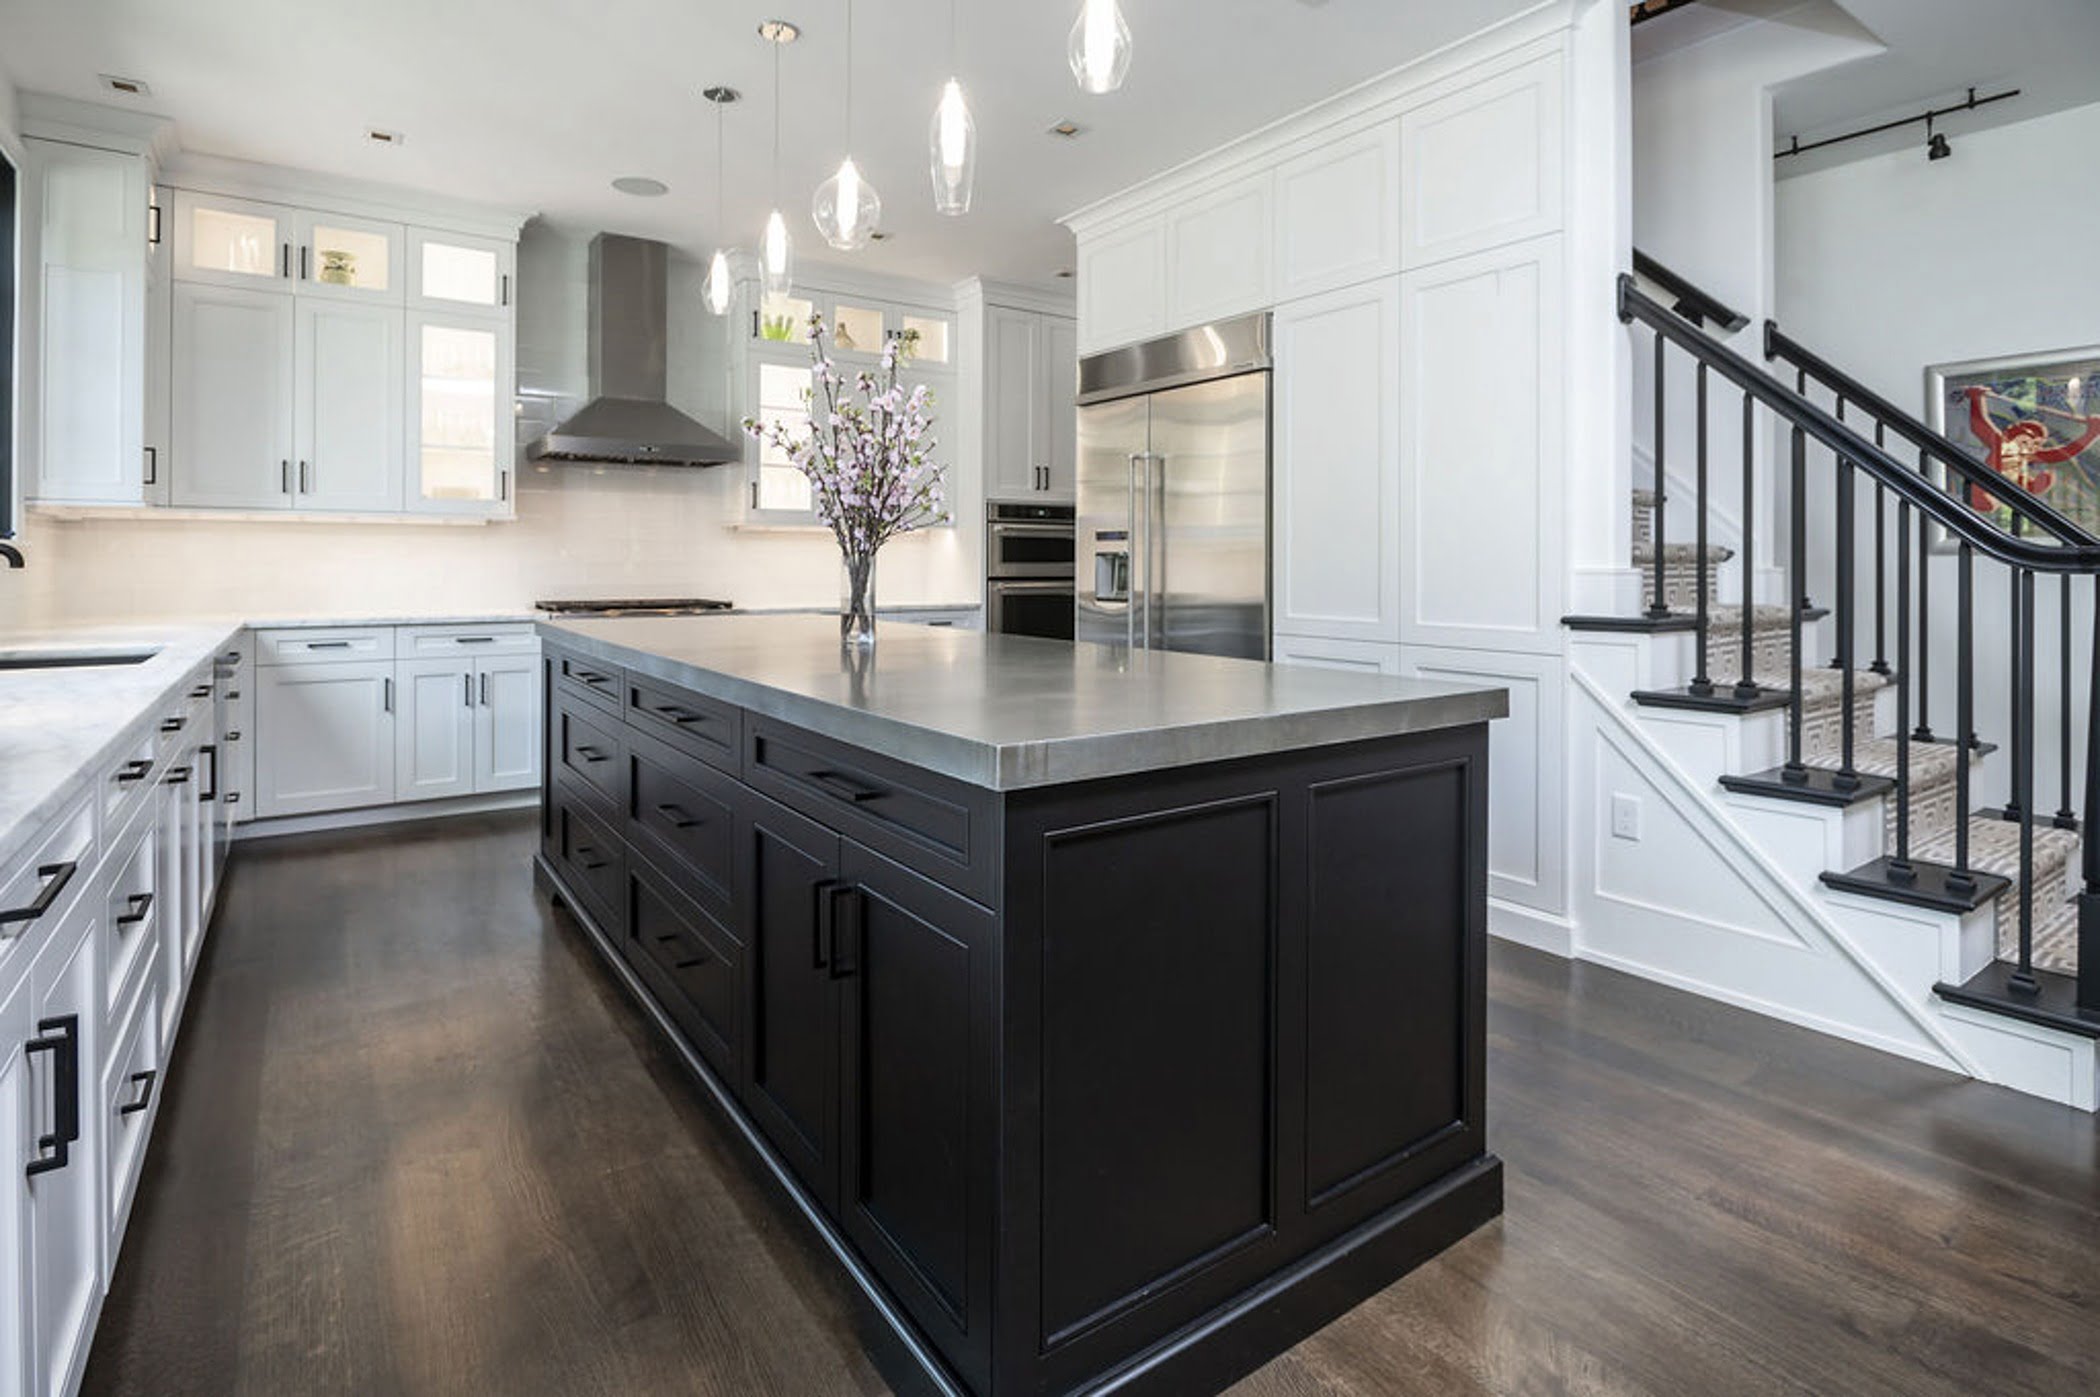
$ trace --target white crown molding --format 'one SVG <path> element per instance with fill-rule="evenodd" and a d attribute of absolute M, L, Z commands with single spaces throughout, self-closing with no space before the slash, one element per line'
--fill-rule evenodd
<path fill-rule="evenodd" d="M 161 178 L 172 186 L 196 192 L 292 204 L 317 210 L 436 228 L 446 231 L 515 240 L 532 213 L 487 206 L 381 183 L 189 152 L 178 152 L 162 162 Z"/>
<path fill-rule="evenodd" d="M 1587 0 L 1540 0 L 1534 6 L 1489 27 L 1275 121 L 1068 214 L 1057 220 L 1081 238 L 1161 209 L 1234 174 L 1275 165 L 1293 155 L 1441 95 L 1438 90 L 1487 76 L 1474 70 L 1513 67 L 1562 50 L 1577 8 Z"/>
<path fill-rule="evenodd" d="M 959 307 L 971 304 L 992 305 L 1071 318 L 1077 318 L 1076 289 L 1056 290 L 972 276 L 954 284 L 953 295 Z"/>
<path fill-rule="evenodd" d="M 174 125 L 169 119 L 151 114 L 41 93 L 23 91 L 16 94 L 20 135 L 139 156 L 160 163 L 175 151 Z"/>

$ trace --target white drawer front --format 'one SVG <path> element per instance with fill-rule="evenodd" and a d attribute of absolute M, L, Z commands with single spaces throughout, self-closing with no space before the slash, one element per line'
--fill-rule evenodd
<path fill-rule="evenodd" d="M 107 838 L 120 834 L 154 788 L 161 752 L 162 736 L 156 729 L 150 728 L 124 749 L 104 770 L 97 786 L 102 829 Z"/>
<path fill-rule="evenodd" d="M 532 623 L 503 623 L 499 624 L 429 627 L 401 627 L 397 633 L 398 656 L 403 659 L 417 659 L 462 656 L 469 658 L 480 655 L 529 653 L 537 648 L 537 633 Z"/>
<path fill-rule="evenodd" d="M 139 821 L 126 846 L 114 852 L 110 865 L 116 870 L 107 881 L 106 914 L 101 924 L 105 941 L 105 1014 L 112 1020 L 134 995 L 136 977 L 144 971 L 158 938 L 160 919 L 160 820 L 151 818 Z"/>
<path fill-rule="evenodd" d="M 254 632 L 258 663 L 268 666 L 275 665 L 390 659 L 395 656 L 393 627 L 333 628 L 265 630 Z"/>
<path fill-rule="evenodd" d="M 103 1123 L 106 1145 L 102 1153 L 106 1174 L 104 1197 L 108 1204 L 103 1280 L 106 1286 L 116 1262 L 160 1100 L 162 1053 L 159 1031 L 161 983 L 149 970 L 146 985 L 124 1026 L 115 1036 L 99 1099 L 106 1114 Z"/>
<path fill-rule="evenodd" d="M 95 806 L 84 799 L 57 820 L 16 865 L 0 871 L 0 958 L 24 943 L 42 944 L 36 933 L 57 927 L 91 882 L 95 867 Z"/>

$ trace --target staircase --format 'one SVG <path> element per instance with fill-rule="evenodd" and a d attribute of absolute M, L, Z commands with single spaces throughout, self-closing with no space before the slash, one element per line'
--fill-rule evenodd
<path fill-rule="evenodd" d="M 2100 1098 L 2100 842 L 2080 840 L 2083 818 L 2100 803 L 2100 540 L 1769 325 L 1764 346 L 1785 379 L 1736 353 L 1706 328 L 1740 329 L 1747 321 L 1648 258 L 1620 286 L 1621 317 L 1653 342 L 1652 476 L 1632 493 L 1629 563 L 1642 578 L 1638 615 L 1567 617 L 1576 672 L 1597 702 L 1598 891 L 1645 928 L 1597 956 L 2093 1110 Z M 1722 431 L 1749 442 L 1756 417 L 1777 419 L 1782 491 L 1752 471 L 1729 529 L 1738 547 L 1719 545 L 1707 457 Z M 1657 858 L 1676 850 L 1682 866 L 1640 868 L 1623 848 L 1620 803 L 1652 797 L 1672 822 Z M 1776 496 L 1781 597 L 1750 603 L 1759 501 Z M 1995 517 L 1969 509 L 1963 482 L 1987 482 L 2006 509 Z M 1666 450 L 1685 456 L 1685 422 L 1669 433 L 1669 414 L 1690 411 L 1692 458 L 1673 480 Z M 1831 539 L 1829 576 L 1810 578 L 1810 531 Z M 1978 735 L 1977 707 L 2002 701 L 2007 732 Z M 1682 902 L 1687 933 L 1673 947 L 1666 915 Z M 1981 621 L 1978 593 L 2004 602 Z M 2072 644 L 2074 630 L 2094 636 L 2088 654 Z"/>

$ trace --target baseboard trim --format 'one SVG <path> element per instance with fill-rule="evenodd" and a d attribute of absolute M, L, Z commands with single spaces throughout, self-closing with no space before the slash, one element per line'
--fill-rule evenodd
<path fill-rule="evenodd" d="M 540 790 L 537 785 L 522 790 L 307 815 L 255 820 L 234 826 L 233 839 L 240 842 L 309 833 L 380 826 L 458 816 L 534 808 L 539 804 Z"/>
<path fill-rule="evenodd" d="M 1490 935 L 1567 959 L 1574 957 L 1574 923 L 1570 919 L 1490 896 L 1488 900 L 1488 931 Z"/>

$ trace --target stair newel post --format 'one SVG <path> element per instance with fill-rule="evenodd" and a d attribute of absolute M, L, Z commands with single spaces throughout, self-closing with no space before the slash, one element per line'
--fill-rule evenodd
<path fill-rule="evenodd" d="M 1715 690 L 1709 672 L 1709 623 L 1710 591 L 1708 561 L 1708 483 L 1709 465 L 1708 418 L 1709 367 L 1702 359 L 1696 367 L 1695 542 L 1695 654 L 1694 675 L 1688 687 L 1688 692 L 1701 697 L 1710 697 Z"/>
<path fill-rule="evenodd" d="M 1955 784 L 1955 849 L 1954 870 L 1946 879 L 1949 890 L 1964 894 L 1973 893 L 1976 884 L 1969 867 L 1970 756 L 1975 744 L 1973 701 L 1973 552 L 1966 540 L 1959 545 L 1957 568 L 1957 688 Z"/>
<path fill-rule="evenodd" d="M 1874 625 L 1873 648 L 1874 657 L 1869 666 L 1874 673 L 1885 676 L 1891 673 L 1887 659 L 1886 630 L 1887 607 L 1886 598 L 1886 536 L 1887 494 L 1886 486 L 1877 480 L 1874 492 L 1874 550 L 1873 565 Z M 1885 448 L 1885 423 L 1877 420 L 1875 427 L 1875 443 L 1878 448 Z"/>
<path fill-rule="evenodd" d="M 2034 705 L 2035 655 L 2034 617 L 2035 599 L 2034 572 L 2021 568 L 2014 577 L 2015 608 L 2018 619 L 2014 634 L 2016 651 L 2013 780 L 2014 797 L 2019 809 L 2019 877 L 2017 961 L 2007 983 L 2011 991 L 2031 995 L 2040 992 L 2032 962 L 2034 894 L 2034 831 L 2033 796 L 2035 741 Z"/>
<path fill-rule="evenodd" d="M 2077 964 L 2076 1003 L 2080 1009 L 2100 1011 L 2100 838 L 2095 835 L 2100 825 L 2100 727 L 2100 578 L 2096 578 L 2089 668 L 2084 800 L 2085 835 L 2081 840 L 2081 890 L 2077 899 Z"/>
<path fill-rule="evenodd" d="M 1837 652 L 1835 661 L 1840 671 L 1841 712 L 1840 717 L 1841 744 L 1840 765 L 1832 783 L 1837 790 L 1855 791 L 1861 783 L 1855 765 L 1856 738 L 1855 707 L 1856 689 L 1855 650 L 1855 466 L 1848 457 L 1838 457 L 1836 574 L 1837 608 Z"/>
<path fill-rule="evenodd" d="M 1895 733 L 1896 751 L 1896 826 L 1894 854 L 1887 867 L 1887 876 L 1896 883 L 1913 883 L 1916 875 L 1910 859 L 1911 790 L 1910 749 L 1910 662 L 1911 625 L 1910 610 L 1911 538 L 1908 501 L 1899 499 L 1897 516 L 1896 627 L 1897 660 L 1895 677 L 1897 712 Z"/>
<path fill-rule="evenodd" d="M 1754 624 L 1755 620 L 1754 545 L 1755 530 L 1754 445 L 1755 399 L 1746 388 L 1742 403 L 1741 497 L 1742 589 L 1743 602 L 1740 676 L 1734 688 L 1734 697 L 1741 701 L 1757 699 L 1760 691 L 1754 679 Z"/>
<path fill-rule="evenodd" d="M 1919 742 L 1935 741 L 1929 722 L 1930 622 L 1930 516 L 1920 509 L 1917 522 L 1918 654 L 1918 681 L 1917 690 L 1918 722 L 1913 735 Z M 1927 456 L 1921 448 L 1918 465 L 1922 475 L 1927 472 Z"/>
<path fill-rule="evenodd" d="M 1653 502 L 1651 511 L 1653 554 L 1653 596 L 1646 614 L 1651 619 L 1666 619 L 1670 614 L 1666 592 L 1665 534 L 1666 498 L 1666 339 L 1658 329 L 1654 338 Z"/>
<path fill-rule="evenodd" d="M 1790 549 L 1788 585 L 1791 598 L 1789 680 L 1790 687 L 1788 752 L 1782 779 L 1801 784 L 1808 779 L 1803 757 L 1803 656 L 1806 597 L 1806 535 L 1805 512 L 1806 464 L 1806 432 L 1798 425 L 1793 429 L 1790 468 Z"/>
<path fill-rule="evenodd" d="M 2074 831 L 2080 826 L 2072 801 L 2072 739 L 2073 735 L 2072 704 L 2072 581 L 2070 573 L 2059 574 L 2059 647 L 2058 684 L 2060 741 L 2059 761 L 2060 807 L 2052 822 L 2055 827 Z"/>

